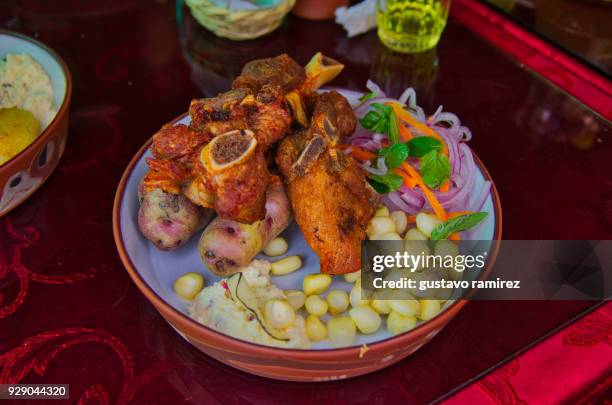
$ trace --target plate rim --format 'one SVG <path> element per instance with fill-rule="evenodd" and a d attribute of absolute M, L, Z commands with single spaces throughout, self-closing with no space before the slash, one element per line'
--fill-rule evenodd
<path fill-rule="evenodd" d="M 123 242 L 121 226 L 121 208 L 125 194 L 127 183 L 135 167 L 149 148 L 153 139 L 152 135 L 140 148 L 132 158 L 123 173 L 115 194 L 112 218 L 114 240 L 122 263 L 129 275 L 140 291 L 167 321 L 189 331 L 189 336 L 193 335 L 204 339 L 208 343 L 215 343 L 221 345 L 231 342 L 233 347 L 224 346 L 228 349 L 239 350 L 244 353 L 252 353 L 262 355 L 268 355 L 279 351 L 284 354 L 291 355 L 297 359 L 323 360 L 331 358 L 358 356 L 362 346 L 351 346 L 343 348 L 308 349 L 288 348 L 264 345 L 244 340 L 224 334 L 198 322 L 176 309 L 149 286 L 139 273 L 132 261 Z M 461 299 L 455 301 L 447 308 L 431 319 L 406 332 L 367 344 L 369 352 L 384 352 L 394 347 L 408 345 L 422 335 L 427 335 L 452 319 L 467 303 L 469 299 Z M 476 153 L 472 150 L 475 162 L 485 179 L 491 182 L 491 189 L 493 208 L 495 215 L 493 241 L 501 241 L 502 229 L 502 209 L 498 191 L 490 174 Z M 499 243 L 494 243 L 492 252 L 486 266 L 478 279 L 485 279 L 490 272 L 496 260 L 499 249 Z M 175 125 L 189 115 L 185 112 L 167 124 Z M 473 289 L 467 295 L 473 294 L 477 290 Z"/>

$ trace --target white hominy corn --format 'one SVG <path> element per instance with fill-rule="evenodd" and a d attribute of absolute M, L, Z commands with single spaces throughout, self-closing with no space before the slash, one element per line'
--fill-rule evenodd
<path fill-rule="evenodd" d="M 387 273 L 384 278 L 385 281 L 399 281 L 403 278 L 411 278 L 412 275 L 411 272 L 405 269 L 391 268 L 393 269 L 388 270 Z"/>
<path fill-rule="evenodd" d="M 320 294 L 324 292 L 330 285 L 332 281 L 331 275 L 326 274 L 311 274 L 306 276 L 303 280 L 303 290 L 306 295 Z"/>
<path fill-rule="evenodd" d="M 446 273 L 447 277 L 448 275 L 447 279 L 449 278 L 455 281 L 458 281 L 462 279 L 463 277 L 463 272 L 460 272 L 454 269 L 448 269 L 448 270 Z"/>
<path fill-rule="evenodd" d="M 456 257 L 459 253 L 459 246 L 453 242 L 448 240 L 440 240 L 435 243 L 434 249 L 434 254 L 441 256 L 449 256 Z"/>
<path fill-rule="evenodd" d="M 417 317 L 422 320 L 428 320 L 433 318 L 439 313 L 441 309 L 440 302 L 437 300 L 420 300 L 420 311 Z"/>
<path fill-rule="evenodd" d="M 389 305 L 392 311 L 408 317 L 411 316 L 416 316 L 419 312 L 420 308 L 418 300 L 389 300 Z"/>
<path fill-rule="evenodd" d="M 177 295 L 181 298 L 187 300 L 192 300 L 204 287 L 205 282 L 204 278 L 201 274 L 190 272 L 181 276 L 175 281 L 174 286 L 174 290 Z"/>
<path fill-rule="evenodd" d="M 267 323 L 272 327 L 278 329 L 282 329 L 293 325 L 295 321 L 295 312 L 289 303 L 285 300 L 276 299 L 272 299 L 267 301 L 264 308 L 264 316 Z"/>
<path fill-rule="evenodd" d="M 328 308 L 328 303 L 322 299 L 317 295 L 311 295 L 306 298 L 304 305 L 308 313 L 314 315 L 319 316 L 323 316 L 327 312 Z"/>
<path fill-rule="evenodd" d="M 306 297 L 304 293 L 302 291 L 298 290 L 285 290 L 284 292 L 287 299 L 287 300 L 292 307 L 293 309 L 297 311 L 299 309 L 304 305 Z"/>
<path fill-rule="evenodd" d="M 405 240 L 404 243 L 404 250 L 408 255 L 415 256 L 421 256 L 421 255 L 425 256 L 430 254 L 430 250 L 428 246 L 426 241 L 422 240 Z M 418 271 L 422 269 L 426 263 L 425 264 L 425 260 L 420 260 L 417 265 L 417 269 L 410 268 L 409 271 Z"/>
<path fill-rule="evenodd" d="M 382 314 L 388 314 L 391 310 L 388 300 L 385 300 L 375 299 L 371 301 L 370 305 L 377 313 Z"/>
<path fill-rule="evenodd" d="M 433 282 L 440 279 L 437 269 L 431 269 L 427 268 L 420 272 L 413 273 L 412 278 L 417 285 L 416 287 L 408 290 L 412 295 L 418 298 L 430 298 L 434 297 L 438 289 L 432 288 L 422 289 L 418 287 L 421 283 Z"/>
<path fill-rule="evenodd" d="M 299 269 L 302 265 L 302 259 L 298 256 L 289 256 L 271 263 L 271 271 L 273 275 L 279 276 L 288 274 L 293 272 Z"/>
<path fill-rule="evenodd" d="M 361 296 L 361 285 L 355 284 L 351 290 L 349 296 L 349 300 L 352 307 L 356 307 L 369 304 L 369 300 L 367 299 L 362 299 Z"/>
<path fill-rule="evenodd" d="M 378 217 L 387 217 L 391 214 L 389 214 L 389 210 L 387 207 L 383 206 L 383 207 L 378 208 L 375 213 L 375 216 Z"/>
<path fill-rule="evenodd" d="M 349 346 L 353 344 L 355 340 L 356 328 L 354 321 L 349 317 L 337 317 L 329 320 L 327 324 L 328 335 L 334 346 L 338 347 Z"/>
<path fill-rule="evenodd" d="M 410 317 L 402 315 L 392 310 L 387 319 L 387 328 L 392 334 L 396 335 L 414 328 L 416 325 L 417 320 L 414 316 L 410 316 Z"/>
<path fill-rule="evenodd" d="M 406 231 L 407 225 L 407 218 L 406 214 L 402 211 L 394 211 L 389 214 L 390 218 L 392 218 L 395 223 L 396 231 L 398 234 L 402 234 Z"/>
<path fill-rule="evenodd" d="M 361 275 L 361 270 L 352 273 L 344 274 L 344 278 L 346 282 L 352 283 L 356 282 L 356 280 L 360 279 Z"/>
<path fill-rule="evenodd" d="M 448 256 L 452 256 L 454 257 L 460 254 L 459 246 L 451 241 L 447 240 L 441 240 L 436 243 L 434 250 L 435 254 L 443 257 Z M 445 269 L 444 275 L 446 279 L 451 279 L 457 281 L 461 279 L 463 275 L 462 272 L 459 272 L 454 269 L 449 267 Z"/>
<path fill-rule="evenodd" d="M 370 334 L 376 332 L 380 327 L 381 323 L 381 319 L 380 315 L 368 306 L 359 306 L 361 307 L 352 308 L 349 312 L 350 317 L 355 323 L 360 332 L 366 334 Z"/>
<path fill-rule="evenodd" d="M 391 218 L 387 217 L 373 217 L 370 221 L 366 229 L 366 233 L 371 240 L 374 235 L 382 235 L 387 233 L 396 232 L 395 226 L 395 222 Z"/>
<path fill-rule="evenodd" d="M 419 231 L 430 238 L 432 230 L 442 223 L 438 218 L 432 215 L 424 213 L 418 213 L 416 216 L 416 225 Z"/>
<path fill-rule="evenodd" d="M 265 246 L 263 250 L 264 254 L 272 257 L 276 256 L 280 256 L 286 253 L 288 249 L 288 245 L 285 239 L 281 237 L 276 237 Z"/>
<path fill-rule="evenodd" d="M 374 240 L 397 240 L 401 241 L 402 239 L 400 235 L 398 233 L 394 232 L 390 232 L 382 235 L 377 235 L 372 238 Z"/>
<path fill-rule="evenodd" d="M 329 310 L 331 314 L 336 314 L 344 312 L 348 308 L 349 304 L 349 297 L 346 291 L 342 290 L 333 290 L 328 293 L 326 299 L 329 306 Z"/>
<path fill-rule="evenodd" d="M 404 239 L 407 240 L 428 240 L 427 236 L 425 235 L 416 228 L 410 228 L 406 233 Z"/>
<path fill-rule="evenodd" d="M 306 319 L 306 333 L 309 339 L 313 341 L 319 341 L 324 340 L 327 336 L 327 327 L 318 317 L 314 315 L 309 315 Z"/>

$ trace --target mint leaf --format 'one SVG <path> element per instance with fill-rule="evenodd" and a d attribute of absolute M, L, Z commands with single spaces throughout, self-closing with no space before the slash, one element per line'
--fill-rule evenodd
<path fill-rule="evenodd" d="M 389 130 L 389 116 L 392 112 L 392 108 L 383 104 L 377 103 L 373 103 L 370 110 L 368 112 L 364 117 L 360 119 L 360 124 L 366 129 L 379 133 L 387 134 Z"/>
<path fill-rule="evenodd" d="M 379 103 L 372 103 L 371 108 L 365 116 L 359 120 L 362 127 L 374 132 L 388 135 L 389 139 L 392 144 L 398 143 L 399 139 L 399 130 L 397 121 L 393 109 L 389 106 Z"/>
<path fill-rule="evenodd" d="M 369 184 L 374 188 L 376 192 L 380 194 L 384 194 L 390 191 L 389 187 L 383 183 L 381 183 L 369 177 L 365 178 Z"/>
<path fill-rule="evenodd" d="M 462 215 L 451 219 L 433 229 L 431 233 L 431 240 L 438 240 L 447 239 L 450 234 L 467 230 L 472 228 L 486 218 L 488 214 L 487 212 L 479 212 L 475 213 Z"/>
<path fill-rule="evenodd" d="M 442 143 L 438 139 L 428 136 L 420 136 L 414 138 L 407 142 L 407 145 L 410 151 L 410 157 L 422 157 L 433 150 L 440 150 L 442 147 Z"/>
<path fill-rule="evenodd" d="M 432 150 L 420 158 L 420 169 L 422 177 L 426 185 L 433 189 L 437 189 L 442 183 L 450 177 L 450 164 L 445 155 L 436 150 Z"/>
<path fill-rule="evenodd" d="M 371 92 L 365 93 L 358 99 L 361 103 L 363 103 L 373 98 L 377 97 L 377 94 L 373 92 L 369 91 Z"/>
<path fill-rule="evenodd" d="M 378 155 L 385 157 L 385 163 L 388 168 L 396 168 L 400 166 L 407 158 L 409 154 L 409 149 L 407 145 L 403 143 L 397 143 L 384 148 L 383 148 L 378 151 Z"/>
<path fill-rule="evenodd" d="M 389 192 L 394 191 L 400 188 L 403 182 L 402 177 L 394 173 L 390 172 L 382 176 L 372 176 L 367 178 L 368 183 L 380 194 L 384 194 Z"/>

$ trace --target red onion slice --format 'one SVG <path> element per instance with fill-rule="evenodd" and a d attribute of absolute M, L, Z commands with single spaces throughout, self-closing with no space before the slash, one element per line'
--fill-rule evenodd
<path fill-rule="evenodd" d="M 471 150 L 465 143 L 473 137 L 469 128 L 462 126 L 459 117 L 453 113 L 445 112 L 441 106 L 428 119 L 423 110 L 417 103 L 416 93 L 413 88 L 406 88 L 398 100 L 388 98 L 379 86 L 369 80 L 366 87 L 377 96 L 357 106 L 355 110 L 357 117 L 361 118 L 366 115 L 373 103 L 379 103 L 398 102 L 410 111 L 417 120 L 435 129 L 447 144 L 451 169 L 451 186 L 448 192 L 433 191 L 437 198 L 445 209 L 451 212 L 456 211 L 478 211 L 482 209 L 491 191 L 491 183 L 486 181 L 475 197 L 476 193 L 477 168 L 475 164 Z M 383 203 L 393 209 L 399 209 L 411 215 L 420 212 L 423 208 L 432 209 L 419 186 L 413 189 L 402 186 L 400 190 L 382 195 Z M 358 125 L 357 130 L 346 143 L 370 151 L 375 152 L 388 143 L 388 136 L 381 134 L 375 134 Z M 381 174 L 383 166 L 385 174 L 388 170 L 380 158 L 377 162 L 377 168 L 372 168 L 370 162 L 364 163 L 364 170 L 374 174 Z M 418 161 L 414 159 L 406 160 L 418 170 Z"/>

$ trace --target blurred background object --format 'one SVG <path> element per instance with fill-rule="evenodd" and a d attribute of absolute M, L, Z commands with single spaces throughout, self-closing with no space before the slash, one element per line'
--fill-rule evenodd
<path fill-rule="evenodd" d="M 448 16 L 451 0 L 377 0 L 377 15 L 378 35 L 380 39 L 386 46 L 395 51 L 405 53 L 415 53 L 427 51 L 436 46 L 445 27 Z"/>
<path fill-rule="evenodd" d="M 529 90 L 522 105 L 516 112 L 514 117 L 517 127 L 534 135 L 525 146 L 526 153 L 536 150 L 544 145 L 549 148 L 551 144 L 557 144 L 573 149 L 584 152 L 591 150 L 599 143 L 603 142 L 601 136 L 604 126 L 601 121 L 594 119 L 593 115 L 583 109 L 578 108 L 575 100 L 567 97 L 555 89 L 546 87 L 538 83 L 534 83 Z"/>
<path fill-rule="evenodd" d="M 334 13 L 337 8 L 347 6 L 350 2 L 347 0 L 297 0 L 296 4 L 292 11 L 292 14 L 305 19 L 314 20 L 326 20 L 334 17 Z"/>
<path fill-rule="evenodd" d="M 419 98 L 427 98 L 433 88 L 437 74 L 438 68 L 438 61 L 437 50 L 434 46 L 434 48 L 424 52 L 413 54 L 403 54 L 392 51 L 381 44 L 371 65 L 370 78 L 382 88 L 386 95 L 394 95 L 401 94 L 407 87 L 413 87 L 419 95 Z"/>
<path fill-rule="evenodd" d="M 502 10 L 507 12 L 511 12 L 516 4 L 516 0 L 486 0 L 490 3 L 496 6 Z"/>
<path fill-rule="evenodd" d="M 249 41 L 243 41 L 239 42 L 224 38 L 218 37 L 200 25 L 190 13 L 181 13 L 177 21 L 181 46 L 184 56 L 191 68 L 191 79 L 201 90 L 204 96 L 211 97 L 230 89 L 233 78 L 240 74 L 242 66 L 251 60 L 263 58 L 287 52 L 286 35 L 268 35 Z"/>
<path fill-rule="evenodd" d="M 17 13 L 14 10 L 15 6 L 14 4 L 14 0 L 5 0 L 0 2 L 0 28 L 4 29 L 15 30 L 19 27 L 19 21 Z"/>
<path fill-rule="evenodd" d="M 184 0 L 192 14 L 200 24 L 218 36 L 236 40 L 244 40 L 253 39 L 269 33 L 277 29 L 286 15 L 294 6 L 296 0 Z M 177 0 L 177 10 L 182 7 L 182 0 Z"/>
<path fill-rule="evenodd" d="M 377 0 L 364 0 L 350 7 L 341 7 L 335 10 L 335 15 L 336 17 L 335 22 L 343 26 L 346 31 L 349 38 L 366 32 L 372 29 L 376 28 L 376 4 Z"/>
<path fill-rule="evenodd" d="M 503 12 L 518 22 L 577 57 L 608 77 L 612 77 L 612 1 L 608 0 L 481 0 Z"/>

